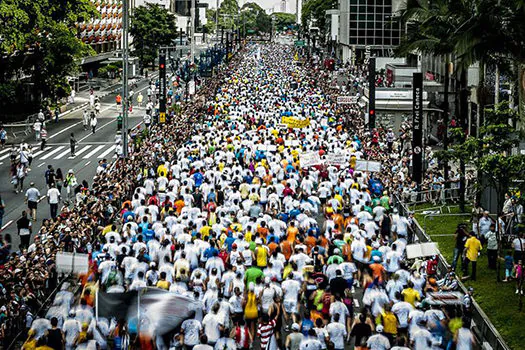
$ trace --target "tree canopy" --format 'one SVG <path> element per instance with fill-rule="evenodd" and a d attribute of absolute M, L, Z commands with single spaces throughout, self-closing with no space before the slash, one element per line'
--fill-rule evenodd
<path fill-rule="evenodd" d="M 279 12 L 277 12 L 272 14 L 272 15 L 275 20 L 275 28 L 279 31 L 287 30 L 292 28 L 295 27 L 296 21 L 296 15 L 294 14 Z"/>
<path fill-rule="evenodd" d="M 135 9 L 131 17 L 130 28 L 130 33 L 133 39 L 134 54 L 138 56 L 143 66 L 153 64 L 158 54 L 158 50 L 160 46 L 166 46 L 171 45 L 173 41 L 177 38 L 177 29 L 175 25 L 175 16 L 162 6 L 148 3 L 144 6 L 141 6 Z"/>
<path fill-rule="evenodd" d="M 306 0 L 303 4 L 302 11 L 301 22 L 302 28 L 307 28 L 310 21 L 315 21 L 316 25 L 319 29 L 320 37 L 324 40 L 326 33 L 326 11 L 330 9 L 336 8 L 337 4 L 337 0 Z"/>
<path fill-rule="evenodd" d="M 261 33 L 266 33 L 271 31 L 272 25 L 272 19 L 257 3 L 251 2 L 244 5 L 241 11 L 241 19 L 240 24 L 245 26 L 246 30 L 250 30 Z"/>
<path fill-rule="evenodd" d="M 2 21 L 0 32 L 0 100 L 2 109 L 15 100 L 5 98 L 5 93 L 11 91 L 9 97 L 16 97 L 20 95 L 11 93 L 23 84 L 13 78 L 27 75 L 34 85 L 35 93 L 44 98 L 65 96 L 69 91 L 67 76 L 76 72 L 77 68 L 76 60 L 93 52 L 90 47 L 84 44 L 77 36 L 76 24 L 99 16 L 93 3 L 89 0 L 45 0 L 39 1 L 5 0 L 0 2 L 0 17 Z"/>

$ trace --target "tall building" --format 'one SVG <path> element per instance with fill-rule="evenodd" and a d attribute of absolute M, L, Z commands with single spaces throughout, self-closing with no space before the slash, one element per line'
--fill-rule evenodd
<path fill-rule="evenodd" d="M 356 58 L 362 58 L 367 50 L 373 55 L 382 57 L 387 56 L 391 56 L 393 48 L 399 45 L 402 32 L 402 27 L 400 19 L 397 16 L 402 0 L 341 0 L 339 4 L 339 26 L 338 45 L 340 57 L 345 61 L 351 58 L 352 53 L 356 55 Z"/>

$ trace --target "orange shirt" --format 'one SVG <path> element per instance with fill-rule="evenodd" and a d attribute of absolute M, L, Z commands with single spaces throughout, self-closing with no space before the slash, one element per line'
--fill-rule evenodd
<path fill-rule="evenodd" d="M 304 242 L 307 247 L 307 253 L 309 254 L 313 248 L 316 244 L 316 240 L 314 236 L 308 236 L 305 240 Z"/>
<path fill-rule="evenodd" d="M 268 244 L 269 252 L 270 255 L 273 254 L 273 253 L 278 246 L 278 244 L 274 242 L 272 242 Z"/>
<path fill-rule="evenodd" d="M 291 243 L 295 242 L 297 234 L 298 234 L 299 230 L 294 226 L 289 226 L 287 230 L 287 241 L 289 241 Z"/>
<path fill-rule="evenodd" d="M 266 240 L 266 238 L 269 232 L 268 228 L 266 227 L 258 227 L 257 229 L 257 233 L 258 233 L 260 237 L 264 238 L 265 242 Z"/>
<path fill-rule="evenodd" d="M 385 270 L 383 265 L 376 263 L 374 263 L 370 265 L 370 269 L 372 270 L 372 275 L 374 279 L 377 278 L 379 279 L 379 282 L 382 282 L 383 271 Z"/>
<path fill-rule="evenodd" d="M 182 210 L 185 205 L 185 204 L 183 200 L 177 200 L 174 205 L 178 214 L 180 215 L 180 214 Z"/>
<path fill-rule="evenodd" d="M 285 256 L 286 260 L 289 260 L 292 254 L 292 243 L 286 240 L 281 243 L 281 251 L 284 256 Z"/>

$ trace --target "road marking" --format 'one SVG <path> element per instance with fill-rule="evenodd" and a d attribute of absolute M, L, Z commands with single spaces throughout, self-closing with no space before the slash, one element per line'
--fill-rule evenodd
<path fill-rule="evenodd" d="M 65 151 L 61 153 L 54 157 L 55 160 L 63 158 L 64 156 L 70 152 L 70 149 L 66 149 Z"/>
<path fill-rule="evenodd" d="M 36 167 L 40 167 L 46 164 L 46 162 L 43 162 Z"/>
<path fill-rule="evenodd" d="M 84 166 L 88 166 L 91 162 L 92 161 L 88 161 Z"/>
<path fill-rule="evenodd" d="M 1 230 L 3 230 L 13 223 L 13 220 L 11 220 L 8 222 L 3 226 L 2 226 Z"/>
<path fill-rule="evenodd" d="M 116 148 L 116 145 L 113 145 L 97 157 L 99 158 L 103 158 L 105 157 L 110 153 Z"/>
<path fill-rule="evenodd" d="M 73 159 L 77 156 L 78 156 L 83 153 L 88 149 L 91 148 L 91 145 L 89 145 L 85 146 L 85 147 L 81 149 L 76 152 L 75 153 L 75 157 L 68 157 L 68 159 Z"/>
<path fill-rule="evenodd" d="M 0 156 L 0 160 L 6 159 L 6 158 L 10 157 L 10 153 L 9 153 L 5 155 L 4 154 L 1 158 Z"/>
<path fill-rule="evenodd" d="M 47 150 L 51 149 L 51 147 L 47 147 L 43 150 L 39 151 L 34 154 L 33 153 L 33 158 L 37 158 L 36 157 L 44 152 L 49 151 Z"/>
<path fill-rule="evenodd" d="M 38 201 L 38 203 L 42 201 L 42 200 L 48 196 L 44 195 L 40 197 Z"/>
<path fill-rule="evenodd" d="M 97 131 L 100 130 L 106 126 L 114 122 L 115 122 L 116 118 L 113 118 L 112 120 L 105 124 L 100 127 L 96 128 Z M 88 135 L 80 139 L 78 142 L 81 142 L 86 139 L 90 136 L 94 135 L 96 134 L 90 133 Z"/>
<path fill-rule="evenodd" d="M 60 146 L 58 147 L 54 150 L 48 153 L 42 157 L 41 156 L 41 160 L 46 159 L 50 157 L 54 154 L 59 152 L 59 151 L 65 147 L 66 146 Z"/>
<path fill-rule="evenodd" d="M 69 129 L 70 129 L 82 123 L 82 121 L 80 121 L 61 130 L 49 137 L 47 138 L 50 139 L 51 139 L 68 130 Z"/>
<path fill-rule="evenodd" d="M 94 155 L 96 153 L 105 147 L 105 145 L 101 145 L 97 147 L 93 150 L 84 156 L 83 159 L 88 159 Z"/>
<path fill-rule="evenodd" d="M 3 149 L 5 150 L 0 151 L 0 154 L 2 154 L 10 151 L 12 149 L 8 148 Z"/>

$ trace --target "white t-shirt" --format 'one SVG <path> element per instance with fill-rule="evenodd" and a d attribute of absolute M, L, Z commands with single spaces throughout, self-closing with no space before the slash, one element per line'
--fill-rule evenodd
<path fill-rule="evenodd" d="M 215 314 L 209 313 L 204 317 L 204 318 L 202 322 L 206 336 L 207 336 L 209 342 L 216 342 L 220 337 L 220 325 L 221 327 L 219 316 Z"/>
<path fill-rule="evenodd" d="M 334 344 L 335 349 L 344 349 L 344 340 L 347 334 L 346 327 L 342 324 L 338 322 L 332 322 L 326 326 L 326 331 L 328 332 L 330 339 Z"/>
<path fill-rule="evenodd" d="M 184 345 L 188 345 L 190 346 L 199 344 L 199 336 L 202 329 L 202 324 L 197 320 L 193 319 L 189 319 L 182 322 L 181 329 L 184 333 Z"/>
<path fill-rule="evenodd" d="M 50 204 L 57 204 L 59 203 L 60 195 L 60 191 L 56 188 L 50 188 L 47 193 L 47 196 Z"/>
<path fill-rule="evenodd" d="M 297 281 L 293 279 L 288 279 L 282 282 L 282 288 L 284 291 L 284 300 L 287 301 L 297 301 L 298 297 L 298 293 L 301 287 L 301 284 Z"/>

